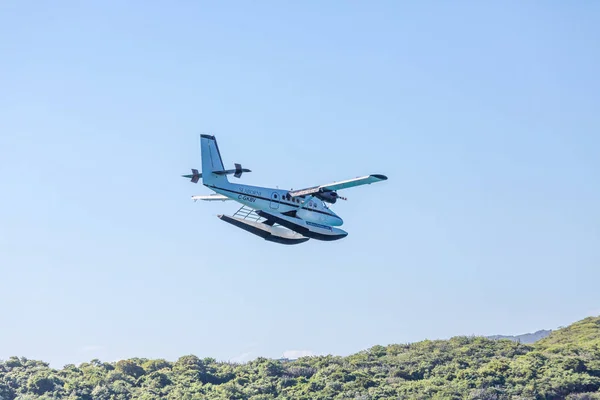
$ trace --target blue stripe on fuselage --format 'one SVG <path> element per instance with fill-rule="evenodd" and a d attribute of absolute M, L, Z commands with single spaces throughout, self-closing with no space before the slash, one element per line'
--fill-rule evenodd
<path fill-rule="evenodd" d="M 273 202 L 291 207 L 299 208 L 314 212 L 323 214 L 334 217 L 339 218 L 338 216 L 329 210 L 330 212 L 325 211 L 304 206 L 297 205 L 297 203 L 285 202 L 278 199 L 277 200 L 269 198 L 262 196 L 262 192 L 257 190 L 249 189 L 245 189 L 244 192 L 234 190 L 222 187 L 219 187 L 211 185 L 205 185 L 212 189 L 220 190 L 225 191 L 235 194 L 250 197 L 254 197 L 266 201 Z M 280 197 L 283 197 L 280 192 L 277 192 Z M 244 201 L 248 201 L 252 202 L 252 200 L 242 200 Z"/>

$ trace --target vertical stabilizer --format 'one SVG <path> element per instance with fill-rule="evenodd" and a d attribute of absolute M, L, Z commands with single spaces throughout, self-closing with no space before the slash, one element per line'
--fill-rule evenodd
<path fill-rule="evenodd" d="M 218 175 L 213 172 L 217 171 L 219 172 L 224 171 L 224 167 L 217 142 L 214 136 L 202 134 L 201 137 L 201 147 L 202 169 L 202 178 L 203 184 L 208 185 L 220 186 L 220 184 L 227 184 L 228 181 L 225 174 Z"/>

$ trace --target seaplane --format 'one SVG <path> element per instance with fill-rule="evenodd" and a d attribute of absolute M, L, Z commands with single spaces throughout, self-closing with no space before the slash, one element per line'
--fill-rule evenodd
<path fill-rule="evenodd" d="M 235 169 L 225 169 L 215 136 L 203 134 L 200 136 L 201 158 L 201 171 L 192 168 L 192 174 L 181 175 L 196 184 L 201 180 L 203 185 L 216 193 L 206 195 L 193 195 L 192 201 L 234 201 L 243 205 L 232 216 L 221 214 L 217 216 L 222 220 L 271 242 L 290 245 L 303 243 L 311 239 L 323 241 L 332 241 L 344 238 L 349 234 L 340 228 L 343 223 L 343 219 L 330 209 L 327 204 L 335 204 L 338 199 L 345 200 L 348 199 L 337 194 L 338 190 L 384 181 L 388 179 L 384 174 L 374 174 L 298 190 L 285 190 L 231 183 L 226 176 L 231 175 L 239 179 L 244 174 L 252 171 L 234 162 Z"/>

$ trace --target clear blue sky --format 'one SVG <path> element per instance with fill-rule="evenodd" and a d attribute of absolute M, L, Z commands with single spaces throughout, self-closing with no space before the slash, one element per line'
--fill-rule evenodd
<path fill-rule="evenodd" d="M 600 312 L 600 113 L 600 25 L 600 3 L 591 1 L 421 2 L 282 2 L 110 1 L 100 2 L 53 2 L 7 1 L 0 5 L 0 206 L 0 360 L 15 355 L 46 360 L 59 367 L 98 358 L 109 361 L 131 356 L 173 359 L 186 354 L 241 361 L 260 356 L 277 357 L 291 351 L 346 355 L 374 345 L 450 337 L 461 334 L 515 334 L 557 327 Z M 291 247 L 271 244 L 216 219 L 216 214 L 236 212 L 232 203 L 193 203 L 189 196 L 210 192 L 179 177 L 200 164 L 199 133 L 216 134 L 226 165 L 239 162 L 254 171 L 241 179 L 244 183 L 294 189 L 376 172 L 390 176 L 386 182 L 344 191 L 349 200 L 334 206 L 350 236 L 333 244 L 314 241 Z"/>

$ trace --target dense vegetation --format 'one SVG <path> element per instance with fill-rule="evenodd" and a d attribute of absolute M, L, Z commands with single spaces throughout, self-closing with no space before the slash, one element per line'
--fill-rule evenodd
<path fill-rule="evenodd" d="M 458 337 L 443 341 L 423 341 L 418 343 L 380 346 L 346 357 L 324 356 L 303 358 L 292 362 L 260 359 L 243 364 L 223 363 L 208 358 L 202 359 L 192 355 L 184 356 L 173 362 L 162 360 L 132 359 L 109 363 L 96 360 L 76 366 L 68 365 L 59 371 L 49 368 L 47 363 L 14 357 L 0 363 L 0 400 L 65 398 L 72 399 L 250 399 L 256 400 L 277 399 L 540 399 L 600 399 L 600 318 L 588 318 L 553 333 L 531 346 L 507 340 L 491 340 L 479 337 Z"/>

